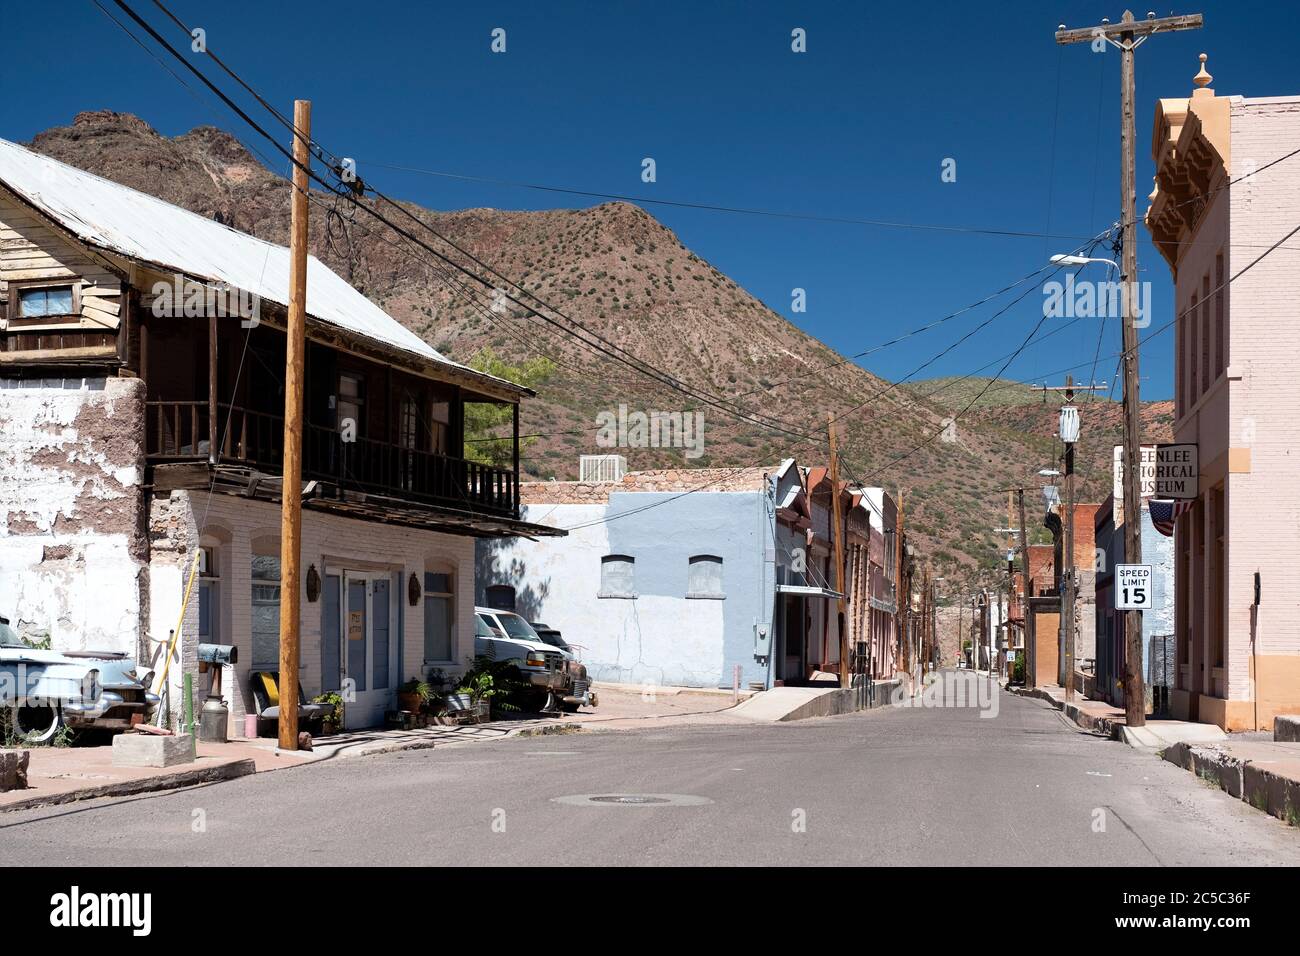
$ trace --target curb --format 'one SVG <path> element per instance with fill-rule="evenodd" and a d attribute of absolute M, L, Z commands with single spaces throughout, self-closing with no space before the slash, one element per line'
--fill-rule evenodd
<path fill-rule="evenodd" d="M 408 751 L 427 750 L 437 747 L 447 747 L 489 743 L 519 737 L 530 737 L 581 732 L 585 729 L 583 725 L 572 722 L 557 724 L 510 729 L 498 737 L 489 739 L 469 738 L 462 740 L 424 740 L 420 739 L 404 741 L 350 755 L 346 759 L 356 757 L 368 757 Z M 303 761 L 301 766 L 309 767 L 321 761 Z"/>
<path fill-rule="evenodd" d="M 157 791 L 177 789 L 208 783 L 229 780 L 253 774 L 256 770 L 254 759 L 246 758 L 211 767 L 185 770 L 167 774 L 70 791 L 58 794 L 39 795 L 1 806 L 0 813 L 78 802 L 91 799 L 125 796 Z"/>
<path fill-rule="evenodd" d="M 655 695 L 669 697 L 684 695 L 726 696 L 730 698 L 733 694 L 732 688 L 692 687 L 677 685 L 652 685 L 633 683 L 602 681 L 593 681 L 592 686 L 598 691 L 603 688 L 613 692 L 643 694 L 650 685 Z M 740 699 L 743 700 L 762 692 L 742 688 L 739 692 Z"/>
<path fill-rule="evenodd" d="M 1213 746 L 1176 742 L 1154 752 L 1162 759 L 1196 775 L 1201 780 L 1246 803 L 1294 827 L 1300 827 L 1300 780 L 1271 771 L 1248 759 L 1228 753 Z M 1081 711 L 1077 706 L 1060 701 L 1045 692 L 1035 689 L 1007 688 L 1012 693 L 1022 697 L 1045 700 L 1067 715 L 1080 727 L 1101 731 L 1113 739 L 1121 739 L 1121 732 L 1134 733 L 1129 728 L 1105 718 L 1095 718 Z"/>
<path fill-rule="evenodd" d="M 1295 827 L 1300 827 L 1300 781 L 1264 768 L 1248 759 L 1229 754 L 1214 747 L 1175 743 L 1161 752 L 1162 759 L 1193 773 L 1204 782 L 1217 786 L 1226 793 Z"/>
<path fill-rule="evenodd" d="M 1003 689 L 1016 696 L 1045 701 L 1072 720 L 1078 727 L 1118 740 L 1120 736 L 1120 728 L 1124 725 L 1115 723 L 1108 718 L 1092 716 L 1074 704 L 1061 701 L 1044 691 L 1034 688 L 1008 687 Z"/>

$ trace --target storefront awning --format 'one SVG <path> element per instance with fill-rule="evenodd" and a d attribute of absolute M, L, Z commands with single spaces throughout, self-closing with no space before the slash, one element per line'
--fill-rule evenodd
<path fill-rule="evenodd" d="M 826 588 L 805 585 L 777 584 L 776 588 L 777 594 L 790 594 L 808 597 L 819 597 L 831 599 L 840 599 L 844 597 L 842 593 Z"/>

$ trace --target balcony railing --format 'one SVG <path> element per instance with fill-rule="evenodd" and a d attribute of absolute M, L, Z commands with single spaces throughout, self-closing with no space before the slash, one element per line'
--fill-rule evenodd
<path fill-rule="evenodd" d="M 345 442 L 337 428 L 308 424 L 303 428 L 303 478 L 335 482 L 339 487 L 463 510 L 515 516 L 518 506 L 516 477 L 513 471 L 367 438 Z M 210 453 L 209 405 L 205 401 L 153 401 L 146 404 L 147 455 L 152 462 L 207 461 Z M 219 461 L 249 465 L 269 474 L 279 474 L 283 465 L 283 417 L 225 404 L 218 405 Z"/>

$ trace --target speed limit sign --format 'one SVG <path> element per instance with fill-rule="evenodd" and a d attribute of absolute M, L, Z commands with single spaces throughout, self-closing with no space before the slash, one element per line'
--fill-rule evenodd
<path fill-rule="evenodd" d="M 1152 565 L 1118 564 L 1115 567 L 1115 610 L 1147 610 L 1151 605 Z"/>

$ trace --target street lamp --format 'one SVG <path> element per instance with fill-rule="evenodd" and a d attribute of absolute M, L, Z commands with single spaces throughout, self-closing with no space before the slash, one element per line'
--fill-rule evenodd
<path fill-rule="evenodd" d="M 1103 263 L 1119 271 L 1119 265 L 1110 259 L 1082 256 L 1074 254 L 1057 254 L 1050 257 L 1050 263 L 1058 267 L 1080 267 L 1092 263 Z"/>

